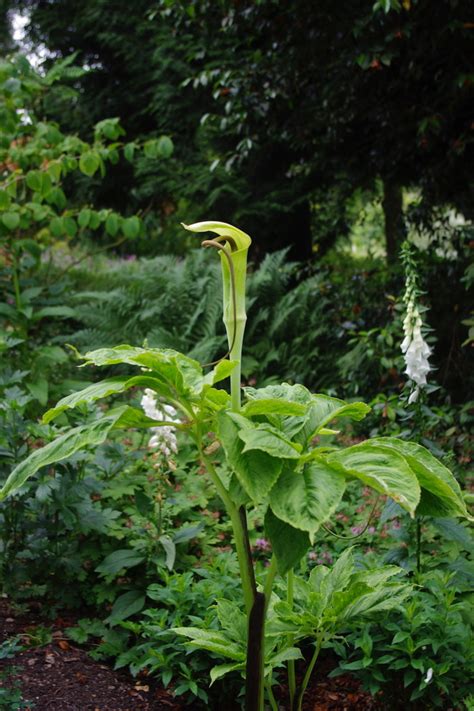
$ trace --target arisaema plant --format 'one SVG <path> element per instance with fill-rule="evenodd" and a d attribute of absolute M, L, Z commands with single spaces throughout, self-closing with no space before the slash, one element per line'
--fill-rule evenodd
<path fill-rule="evenodd" d="M 468 516 L 460 488 L 450 471 L 419 444 L 390 437 L 375 438 L 344 449 L 318 444 L 318 436 L 333 432 L 334 425 L 341 417 L 360 421 L 370 409 L 366 404 L 312 393 L 303 386 L 286 384 L 241 390 L 240 365 L 246 317 L 245 306 L 245 278 L 250 237 L 228 223 L 204 222 L 186 227 L 195 233 L 213 232 L 218 236 L 202 243 L 219 251 L 222 266 L 224 315 L 230 354 L 205 374 L 200 364 L 177 351 L 125 345 L 85 353 L 84 364 L 102 367 L 128 365 L 134 374 L 108 378 L 66 397 L 43 416 L 48 423 L 69 409 L 136 388 L 151 389 L 159 400 L 173 406 L 180 415 L 179 429 L 195 443 L 196 455 L 205 467 L 232 523 L 235 549 L 238 557 L 243 598 L 242 610 L 225 600 L 215 601 L 222 630 L 176 629 L 177 633 L 189 637 L 191 646 L 207 649 L 227 661 L 212 670 L 213 681 L 231 671 L 240 671 L 245 679 L 245 710 L 264 711 L 266 698 L 275 710 L 276 706 L 271 687 L 273 669 L 287 664 L 291 709 L 300 709 L 304 692 L 321 645 L 350 617 L 371 614 L 400 603 L 407 594 L 407 586 L 392 578 L 399 571 L 392 566 L 368 573 L 356 572 L 350 552 L 343 555 L 332 571 L 320 567 L 304 582 L 293 573 L 322 526 L 331 521 L 350 481 L 356 481 L 395 501 L 411 515 Z M 169 422 L 156 421 L 128 404 L 101 413 L 94 422 L 64 431 L 16 467 L 0 491 L 0 499 L 15 493 L 41 468 L 66 459 L 79 450 L 99 445 L 115 430 L 169 426 Z M 274 551 L 262 585 L 256 583 L 247 527 L 248 511 L 256 506 L 264 514 L 265 530 Z M 315 652 L 299 689 L 296 684 L 294 661 L 301 657 L 298 645 L 304 639 L 314 640 Z M 220 446 L 209 446 L 209 432 L 214 433 Z M 218 385 L 230 378 L 230 392 Z"/>

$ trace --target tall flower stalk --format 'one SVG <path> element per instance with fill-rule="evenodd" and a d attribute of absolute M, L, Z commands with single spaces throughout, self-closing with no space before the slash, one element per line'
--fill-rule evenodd
<path fill-rule="evenodd" d="M 419 298 L 422 292 L 419 287 L 419 276 L 413 247 L 406 241 L 402 247 L 402 259 L 405 270 L 405 292 L 403 298 L 406 308 L 406 313 L 403 323 L 404 339 L 400 347 L 404 355 L 406 367 L 405 372 L 414 385 L 408 400 L 409 404 L 417 401 L 421 390 L 427 385 L 427 375 L 431 369 L 429 358 L 431 350 L 423 335 L 423 328 L 422 309 L 419 304 Z"/>

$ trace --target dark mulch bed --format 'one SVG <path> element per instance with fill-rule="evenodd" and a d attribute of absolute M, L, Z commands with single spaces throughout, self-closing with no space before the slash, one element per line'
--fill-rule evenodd
<path fill-rule="evenodd" d="M 0 673 L 8 671 L 8 682 L 0 681 L 0 685 L 10 685 L 17 681 L 22 691 L 23 699 L 32 703 L 33 711 L 46 711 L 52 709 L 56 711 L 182 711 L 183 706 L 168 693 L 151 681 L 136 680 L 126 673 L 114 671 L 111 667 L 91 659 L 86 650 L 79 648 L 65 638 L 64 628 L 74 625 L 74 617 L 58 617 L 55 621 L 47 620 L 32 605 L 29 612 L 17 614 L 4 599 L 0 604 L 0 643 L 19 635 L 23 635 L 26 643 L 37 627 L 53 628 L 53 639 L 51 643 L 40 647 L 31 647 L 15 655 L 12 659 L 0 660 Z"/>
<path fill-rule="evenodd" d="M 6 600 L 0 600 L 0 643 L 22 634 L 26 644 L 35 632 L 35 628 L 47 627 L 53 630 L 51 643 L 43 646 L 32 647 L 15 654 L 14 658 L 0 660 L 0 686 L 13 685 L 16 681 L 22 689 L 22 700 L 31 702 L 33 711 L 182 711 L 193 707 L 183 705 L 151 679 L 142 679 L 138 681 L 125 672 L 115 671 L 108 665 L 92 660 L 84 649 L 78 647 L 65 638 L 64 629 L 74 624 L 75 618 L 65 615 L 52 620 L 45 620 L 40 607 L 30 606 L 30 611 L 18 613 Z M 307 692 L 303 711 L 378 711 L 382 708 L 377 701 L 361 690 L 359 683 L 348 675 L 329 680 L 327 674 L 334 666 L 334 660 L 328 657 L 319 664 L 313 683 Z M 284 699 L 287 690 L 281 688 L 280 694 Z M 234 705 L 229 698 L 229 708 L 221 711 L 229 711 Z"/>

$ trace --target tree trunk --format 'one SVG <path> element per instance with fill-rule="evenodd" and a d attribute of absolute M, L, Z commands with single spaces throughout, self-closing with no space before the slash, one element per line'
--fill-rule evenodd
<path fill-rule="evenodd" d="M 393 264 L 397 259 L 403 232 L 402 215 L 402 187 L 396 183 L 389 180 L 385 180 L 384 185 L 383 212 L 384 210 L 387 263 Z"/>

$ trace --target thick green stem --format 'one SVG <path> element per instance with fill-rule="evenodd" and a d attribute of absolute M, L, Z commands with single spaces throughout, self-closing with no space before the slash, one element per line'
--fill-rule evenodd
<path fill-rule="evenodd" d="M 290 709 L 293 710 L 294 706 L 296 690 L 296 683 L 295 664 L 294 660 L 289 660 L 287 665 L 289 694 L 290 700 Z M 292 568 L 288 573 L 287 580 L 287 602 L 291 609 L 293 608 L 294 596 L 294 572 Z M 288 646 L 292 647 L 294 640 L 294 635 L 290 633 L 287 637 Z"/>
<path fill-rule="evenodd" d="M 231 383 L 231 406 L 234 411 L 239 411 L 241 404 L 241 362 L 243 342 L 244 333 L 246 321 L 246 315 L 238 317 L 236 322 L 233 319 L 229 321 L 225 321 L 226 330 L 228 335 L 229 345 L 233 343 L 229 356 L 231 360 L 237 361 L 237 365 L 232 372 L 230 377 Z"/>
<path fill-rule="evenodd" d="M 296 711 L 302 711 L 303 698 L 316 662 L 318 658 L 322 643 L 323 639 L 323 634 L 318 634 L 316 641 L 315 649 L 309 665 L 307 669 L 298 694 Z"/>
<path fill-rule="evenodd" d="M 231 520 L 236 550 L 237 554 L 247 616 L 249 616 L 253 607 L 255 598 L 255 584 L 253 574 L 253 566 L 249 552 L 248 536 L 239 512 L 229 495 L 222 482 L 214 466 L 211 461 L 204 453 L 200 444 L 199 446 L 201 459 L 204 463 Z"/>

